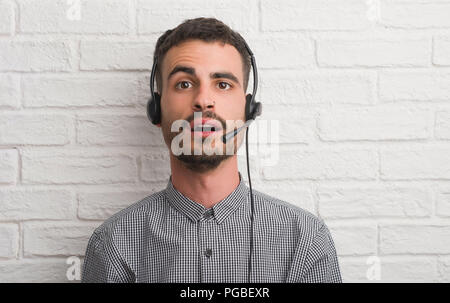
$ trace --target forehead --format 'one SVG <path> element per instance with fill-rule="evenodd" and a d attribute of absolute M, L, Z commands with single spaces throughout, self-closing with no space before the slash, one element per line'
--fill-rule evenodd
<path fill-rule="evenodd" d="M 204 69 L 212 72 L 220 70 L 233 72 L 238 78 L 242 79 L 243 73 L 243 64 L 241 56 L 237 49 L 233 45 L 225 43 L 225 44 L 219 41 L 207 42 L 200 40 L 187 40 L 169 49 L 169 50 L 164 57 L 162 64 L 162 73 L 165 80 L 167 77 L 169 72 L 177 65 L 183 64 L 198 69 Z"/>

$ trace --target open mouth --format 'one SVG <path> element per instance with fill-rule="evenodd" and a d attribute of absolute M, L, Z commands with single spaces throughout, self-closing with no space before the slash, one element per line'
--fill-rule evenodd
<path fill-rule="evenodd" d="M 202 137 L 204 137 L 216 132 L 222 130 L 221 124 L 217 120 L 209 119 L 204 119 L 200 120 L 192 121 L 191 124 L 191 132 L 194 133 L 201 133 Z"/>
<path fill-rule="evenodd" d="M 214 132 L 216 131 L 216 127 L 212 125 L 205 124 L 203 125 L 199 125 L 193 128 L 192 131 L 195 132 Z"/>

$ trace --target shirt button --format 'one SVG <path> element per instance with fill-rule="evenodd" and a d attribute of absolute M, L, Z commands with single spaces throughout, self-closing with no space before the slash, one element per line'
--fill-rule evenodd
<path fill-rule="evenodd" d="M 205 256 L 209 258 L 212 254 L 212 249 L 209 248 L 205 250 Z"/>

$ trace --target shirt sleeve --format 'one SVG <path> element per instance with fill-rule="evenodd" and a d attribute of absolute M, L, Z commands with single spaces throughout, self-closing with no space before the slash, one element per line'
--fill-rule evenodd
<path fill-rule="evenodd" d="M 300 281 L 302 283 L 341 283 L 342 281 L 338 261 L 336 250 L 330 233 L 326 225 L 323 222 L 312 242 L 305 260 L 303 274 Z"/>
<path fill-rule="evenodd" d="M 113 245 L 109 245 L 113 247 L 107 247 L 104 241 L 98 233 L 94 232 L 89 240 L 83 265 L 81 281 L 83 283 L 105 283 L 110 282 L 114 283 L 127 282 L 134 282 L 134 276 L 127 266 L 123 266 L 125 262 L 121 261 L 120 255 Z"/>

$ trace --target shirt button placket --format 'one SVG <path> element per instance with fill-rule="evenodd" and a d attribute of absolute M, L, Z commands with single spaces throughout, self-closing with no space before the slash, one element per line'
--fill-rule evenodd
<path fill-rule="evenodd" d="M 204 214 L 203 216 L 208 224 L 213 215 L 213 211 L 212 209 L 208 209 Z M 210 258 L 212 254 L 212 250 L 211 248 L 207 248 L 204 252 L 204 255 L 208 258 Z"/>
<path fill-rule="evenodd" d="M 202 265 L 201 268 L 201 283 L 208 283 L 211 278 L 211 267 L 212 265 L 209 260 L 210 260 L 213 253 L 211 239 L 211 230 L 212 226 L 210 224 L 212 220 L 211 219 L 213 216 L 213 210 L 208 208 L 203 214 L 202 218 L 199 220 L 201 237 L 201 246 L 203 258 L 201 258 Z"/>

